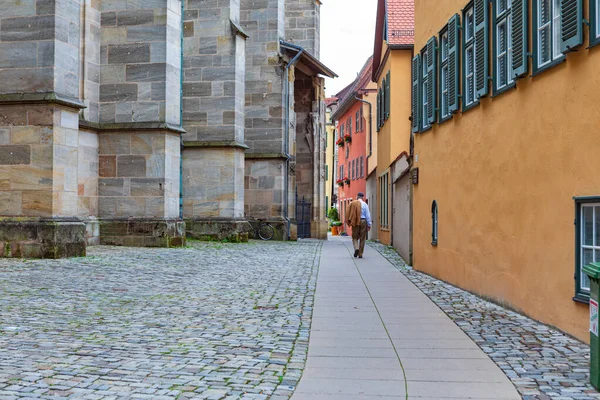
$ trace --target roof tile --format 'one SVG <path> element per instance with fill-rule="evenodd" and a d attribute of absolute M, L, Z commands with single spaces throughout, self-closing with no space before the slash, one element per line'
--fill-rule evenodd
<path fill-rule="evenodd" d="M 387 0 L 387 18 L 388 40 L 388 44 L 393 45 L 410 45 L 414 44 L 414 0 Z"/>

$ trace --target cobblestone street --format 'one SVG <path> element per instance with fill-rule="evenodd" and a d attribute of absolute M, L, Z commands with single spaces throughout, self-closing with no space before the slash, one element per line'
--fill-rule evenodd
<path fill-rule="evenodd" d="M 317 269 L 315 265 L 322 244 L 315 241 L 303 241 L 298 243 L 254 242 L 247 244 L 193 243 L 186 249 L 146 249 L 93 247 L 88 250 L 88 257 L 63 260 L 0 260 L 0 399 L 49 398 L 115 399 L 120 398 L 177 399 L 287 399 L 296 385 L 305 362 L 309 322 Z"/>

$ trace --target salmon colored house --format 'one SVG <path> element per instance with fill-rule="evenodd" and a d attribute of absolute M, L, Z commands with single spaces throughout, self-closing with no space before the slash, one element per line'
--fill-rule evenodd
<path fill-rule="evenodd" d="M 366 193 L 367 185 L 366 186 L 368 172 L 367 163 L 368 153 L 367 149 L 368 137 L 370 130 L 369 117 L 374 115 L 375 111 L 363 97 L 376 92 L 375 85 L 371 80 L 372 69 L 372 58 L 369 58 L 354 81 L 335 96 L 339 99 L 337 110 L 333 113 L 332 118 L 337 126 L 336 144 L 338 153 L 338 166 L 336 184 L 338 188 L 338 210 L 341 219 L 345 225 L 347 205 L 356 198 L 359 192 Z M 344 231 L 351 234 L 351 228 L 344 225 Z"/>

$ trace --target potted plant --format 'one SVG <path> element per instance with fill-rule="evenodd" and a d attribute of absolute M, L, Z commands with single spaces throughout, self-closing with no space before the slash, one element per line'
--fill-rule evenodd
<path fill-rule="evenodd" d="M 352 138 L 350 134 L 346 134 L 345 136 L 344 134 L 344 141 L 350 143 L 352 140 Z"/>
<path fill-rule="evenodd" d="M 331 228 L 332 236 L 336 236 L 339 235 L 339 231 L 337 231 L 341 228 L 339 228 L 342 224 L 342 222 L 338 221 L 333 221 L 331 224 Z"/>
<path fill-rule="evenodd" d="M 336 184 L 341 187 L 344 185 L 344 180 L 342 179 L 340 179 L 336 181 Z"/>
<path fill-rule="evenodd" d="M 336 142 L 336 144 L 340 147 L 344 147 L 345 143 L 343 138 L 339 138 Z"/>
<path fill-rule="evenodd" d="M 350 180 L 349 178 L 345 178 L 344 183 L 344 184 L 349 185 L 350 185 Z"/>

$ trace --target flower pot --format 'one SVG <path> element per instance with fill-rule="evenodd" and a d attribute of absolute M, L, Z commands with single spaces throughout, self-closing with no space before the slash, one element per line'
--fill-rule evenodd
<path fill-rule="evenodd" d="M 337 236 L 338 234 L 338 227 L 336 226 L 332 226 L 331 229 L 332 236 Z"/>

